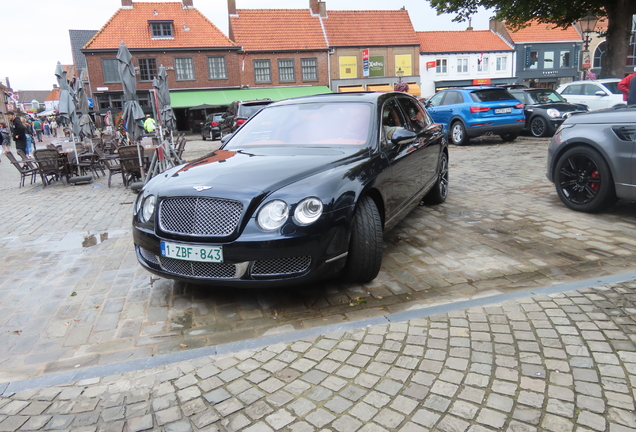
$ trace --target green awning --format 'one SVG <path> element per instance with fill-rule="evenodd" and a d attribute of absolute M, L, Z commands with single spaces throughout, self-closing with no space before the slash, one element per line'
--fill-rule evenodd
<path fill-rule="evenodd" d="M 259 88 L 245 89 L 223 90 L 204 90 L 182 91 L 170 91 L 171 103 L 172 108 L 187 108 L 205 104 L 214 106 L 227 105 L 234 101 L 239 100 L 271 99 L 275 101 L 296 97 L 320 94 L 332 93 L 328 86 L 300 86 L 297 87 Z"/>

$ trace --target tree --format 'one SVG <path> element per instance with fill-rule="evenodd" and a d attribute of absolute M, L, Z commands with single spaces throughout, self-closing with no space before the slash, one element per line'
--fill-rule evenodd
<path fill-rule="evenodd" d="M 436 9 L 438 14 L 446 13 L 457 14 L 452 21 L 461 22 L 466 20 L 476 13 L 479 7 L 495 10 L 494 19 L 505 20 L 507 25 L 514 29 L 522 28 L 533 20 L 559 27 L 566 28 L 586 16 L 589 11 L 599 17 L 607 17 L 608 27 L 606 35 L 606 52 L 603 58 L 601 77 L 615 77 L 622 78 L 625 74 L 625 69 L 632 27 L 632 18 L 636 11 L 636 2 L 632 0 L 579 0 L 565 1 L 543 0 L 429 0 L 432 7 Z"/>

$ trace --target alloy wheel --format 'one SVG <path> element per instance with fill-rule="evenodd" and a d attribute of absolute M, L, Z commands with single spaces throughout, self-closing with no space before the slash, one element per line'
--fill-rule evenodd
<path fill-rule="evenodd" d="M 578 205 L 585 204 L 591 201 L 596 197 L 601 186 L 602 179 L 599 168 L 593 159 L 583 154 L 575 154 L 570 156 L 560 170 L 558 179 L 560 187 L 565 197 L 573 203 Z"/>

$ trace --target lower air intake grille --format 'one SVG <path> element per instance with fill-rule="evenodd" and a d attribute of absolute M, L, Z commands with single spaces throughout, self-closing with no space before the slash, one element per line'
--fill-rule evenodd
<path fill-rule="evenodd" d="M 255 261 L 251 272 L 252 276 L 264 276 L 287 275 L 305 272 L 309 267 L 311 260 L 311 256 L 305 256 L 303 257 L 295 257 Z"/>
<path fill-rule="evenodd" d="M 161 265 L 162 269 L 167 272 L 182 276 L 201 278 L 220 279 L 230 279 L 235 277 L 236 273 L 236 267 L 234 264 L 218 263 L 210 263 L 186 261 L 163 257 L 160 257 Z"/>
<path fill-rule="evenodd" d="M 143 248 L 139 247 L 139 252 L 142 257 L 148 262 L 153 264 L 158 265 L 159 263 L 157 256 L 148 250 L 147 250 Z"/>

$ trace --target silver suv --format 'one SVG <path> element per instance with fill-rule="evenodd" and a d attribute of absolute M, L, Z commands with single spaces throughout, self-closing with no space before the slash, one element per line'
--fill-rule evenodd
<path fill-rule="evenodd" d="M 636 144 L 636 109 L 624 106 L 573 116 L 566 120 L 553 136 L 548 149 L 547 170 L 547 178 L 554 183 L 559 197 L 565 205 L 574 210 L 586 212 L 595 212 L 603 210 L 615 203 L 618 198 L 636 200 L 636 173 L 632 168 L 636 162 L 634 151 Z"/>

